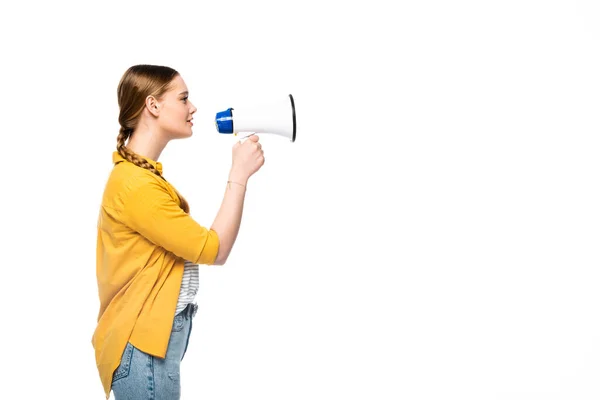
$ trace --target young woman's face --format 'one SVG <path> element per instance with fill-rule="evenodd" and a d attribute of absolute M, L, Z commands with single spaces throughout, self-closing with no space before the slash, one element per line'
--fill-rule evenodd
<path fill-rule="evenodd" d="M 160 111 L 158 121 L 163 132 L 171 139 L 175 139 L 189 137 L 192 135 L 192 128 L 193 124 L 191 121 L 197 109 L 188 99 L 188 89 L 183 79 L 178 74 L 174 79 L 171 85 L 171 89 L 164 94 L 159 102 Z"/>

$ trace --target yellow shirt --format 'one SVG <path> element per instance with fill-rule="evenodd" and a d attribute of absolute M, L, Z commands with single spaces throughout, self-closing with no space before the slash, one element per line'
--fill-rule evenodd
<path fill-rule="evenodd" d="M 181 208 L 178 193 L 172 185 L 149 170 L 139 167 L 125 159 L 116 150 L 113 154 L 114 166 L 104 190 L 98 221 L 96 270 L 100 303 L 97 327 L 92 339 L 98 369 L 107 400 L 110 395 L 113 371 L 119 366 L 122 353 L 128 341 L 144 352 L 161 358 L 165 357 L 181 284 L 185 260 L 200 264 L 214 264 L 219 249 L 219 240 L 215 231 L 201 226 Z M 143 157 L 157 169 L 162 174 L 162 163 Z"/>

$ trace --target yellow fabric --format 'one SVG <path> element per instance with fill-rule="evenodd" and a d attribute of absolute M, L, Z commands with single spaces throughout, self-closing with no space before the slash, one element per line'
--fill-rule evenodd
<path fill-rule="evenodd" d="M 123 158 L 115 151 L 113 155 L 114 166 L 108 179 L 102 199 L 98 221 L 96 269 L 100 307 L 97 326 L 92 338 L 98 370 L 107 400 L 110 395 L 113 371 L 118 367 L 124 349 L 128 341 L 144 352 L 161 358 L 165 358 L 186 259 L 199 264 L 214 264 L 219 249 L 219 240 L 216 232 L 200 225 L 180 207 L 178 193 L 172 185 L 149 170 L 139 167 Z M 162 163 L 143 157 L 150 163 L 162 174 Z"/>

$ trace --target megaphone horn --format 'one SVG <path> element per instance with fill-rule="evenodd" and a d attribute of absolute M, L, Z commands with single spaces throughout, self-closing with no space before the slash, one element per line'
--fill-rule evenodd
<path fill-rule="evenodd" d="M 288 138 L 293 142 L 296 140 L 296 118 L 295 105 L 293 97 L 290 93 L 288 98 L 265 104 L 235 107 L 216 113 L 215 124 L 218 132 L 224 134 L 237 134 L 241 132 L 262 133 L 267 133 L 279 135 Z"/>

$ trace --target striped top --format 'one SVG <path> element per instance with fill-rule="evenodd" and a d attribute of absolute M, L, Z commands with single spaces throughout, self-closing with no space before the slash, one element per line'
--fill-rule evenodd
<path fill-rule="evenodd" d="M 181 288 L 179 293 L 179 297 L 176 309 L 175 314 L 176 315 L 184 309 L 188 304 L 193 302 L 199 286 L 199 276 L 198 265 L 186 260 L 184 267 L 184 271 L 181 284 Z"/>

